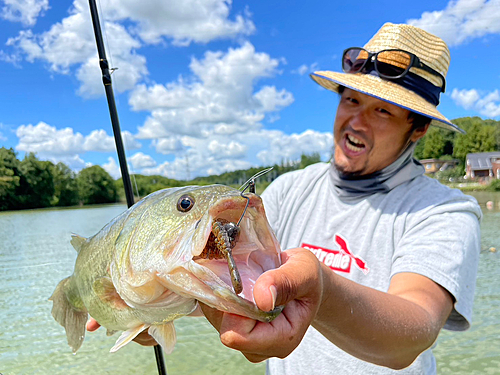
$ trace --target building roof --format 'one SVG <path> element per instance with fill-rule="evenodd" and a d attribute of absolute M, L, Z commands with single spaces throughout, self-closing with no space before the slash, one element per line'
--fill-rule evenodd
<path fill-rule="evenodd" d="M 421 163 L 438 163 L 436 162 L 445 163 L 457 163 L 460 161 L 457 159 L 438 159 L 432 158 L 434 159 L 422 159 L 418 161 Z"/>
<path fill-rule="evenodd" d="M 488 170 L 492 168 L 491 161 L 492 158 L 500 158 L 500 152 L 497 151 L 495 152 L 473 153 L 467 154 L 467 165 L 473 170 Z"/>

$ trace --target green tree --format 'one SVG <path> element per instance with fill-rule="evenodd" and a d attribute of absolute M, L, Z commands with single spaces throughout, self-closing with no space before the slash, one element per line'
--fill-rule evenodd
<path fill-rule="evenodd" d="M 70 206 L 79 204 L 78 188 L 76 178 L 76 174 L 65 164 L 61 162 L 54 166 L 54 184 L 55 192 L 53 200 L 53 205 L 58 206 Z"/>
<path fill-rule="evenodd" d="M 16 192 L 19 186 L 20 182 L 19 160 L 17 159 L 16 154 L 12 148 L 7 149 L 3 146 L 0 150 L 0 210 L 9 210 L 17 208 L 18 204 L 18 200 Z"/>
<path fill-rule="evenodd" d="M 432 126 L 428 130 L 426 134 L 417 144 L 414 154 L 415 158 L 419 160 L 424 159 L 441 159 L 443 155 L 452 155 L 453 151 L 454 132 Z"/>
<path fill-rule="evenodd" d="M 466 134 L 457 134 L 455 138 L 453 155 L 457 158 L 459 158 L 462 163 L 465 163 L 466 155 L 469 153 L 490 152 L 495 150 L 497 146 L 496 141 L 496 134 L 497 130 L 495 126 L 484 122 L 483 120 L 478 117 L 469 118 L 463 118 L 454 120 L 455 125 L 456 124 L 466 131 Z"/>
<path fill-rule="evenodd" d="M 425 136 L 425 141 L 422 152 L 422 159 L 437 159 L 443 154 L 445 143 L 444 137 L 441 131 L 437 127 L 433 127 L 428 129 L 427 133 Z"/>
<path fill-rule="evenodd" d="M 54 189 L 53 173 L 54 165 L 51 161 L 41 161 L 36 157 L 34 153 L 28 153 L 22 161 L 20 162 L 19 169 L 21 173 L 20 180 L 20 184 L 18 190 L 18 198 L 20 201 L 20 208 L 38 208 L 51 206 L 55 190 Z"/>
<path fill-rule="evenodd" d="M 81 201 L 85 204 L 94 204 L 111 203 L 117 201 L 117 189 L 113 179 L 111 177 L 102 167 L 96 165 L 83 169 L 78 173 L 77 178 L 78 193 Z"/>
<path fill-rule="evenodd" d="M 321 158 L 319 153 L 314 153 L 310 155 L 308 155 L 302 154 L 299 166 L 299 169 L 302 169 L 310 165 L 321 162 Z"/>

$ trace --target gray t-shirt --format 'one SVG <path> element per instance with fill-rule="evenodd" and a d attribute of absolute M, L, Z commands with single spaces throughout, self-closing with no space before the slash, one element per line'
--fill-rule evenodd
<path fill-rule="evenodd" d="M 444 328 L 452 330 L 464 330 L 470 327 L 478 259 L 480 250 L 480 229 L 481 211 L 475 199 L 423 175 L 396 187 L 388 193 L 377 193 L 360 200 L 342 201 L 335 195 L 329 175 L 330 164 L 318 163 L 305 169 L 282 175 L 268 187 L 262 196 L 269 221 L 283 249 L 302 247 L 310 249 L 318 258 L 335 272 L 360 284 L 382 291 L 387 291 L 393 275 L 404 272 L 418 273 L 431 279 L 449 291 L 455 299 L 454 309 Z M 310 374 L 436 374 L 436 364 L 431 349 L 421 354 L 413 364 L 404 370 L 396 371 L 360 360 L 339 349 L 311 326 L 301 343 L 293 353 L 283 360 L 275 358 L 270 359 L 267 366 L 268 374 L 277 375 Z"/>

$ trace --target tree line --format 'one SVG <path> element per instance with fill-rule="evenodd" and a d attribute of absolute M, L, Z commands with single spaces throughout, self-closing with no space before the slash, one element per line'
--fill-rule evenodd
<path fill-rule="evenodd" d="M 461 181 L 465 174 L 467 154 L 496 151 L 500 151 L 500 121 L 491 120 L 491 119 L 484 120 L 478 117 L 465 117 L 451 121 L 455 124 L 466 131 L 466 135 L 435 127 L 430 127 L 425 135 L 418 143 L 415 150 L 415 156 L 418 160 L 427 159 L 436 159 L 447 160 L 456 159 L 459 163 L 455 168 L 438 172 L 433 176 L 442 181 Z M 493 180 L 491 188 L 497 190 L 498 182 Z"/>
<path fill-rule="evenodd" d="M 34 153 L 28 153 L 21 161 L 17 157 L 17 153 L 11 148 L 1 147 L 0 152 L 0 210 L 12 210 L 60 206 L 70 206 L 82 204 L 97 204 L 124 201 L 124 190 L 121 178 L 114 180 L 101 166 L 91 166 L 76 173 L 63 163 L 55 163 L 39 160 Z M 466 117 L 453 120 L 454 123 L 466 131 L 465 135 L 432 126 L 417 145 L 414 156 L 418 159 L 459 159 L 459 166 L 450 171 L 446 171 L 446 177 L 454 176 L 459 177 L 465 174 L 466 155 L 470 153 L 496 151 L 500 150 L 500 121 L 484 120 L 478 117 Z M 132 175 L 132 185 L 136 197 L 143 197 L 157 190 L 170 187 L 192 185 L 224 184 L 238 188 L 251 177 L 267 167 L 257 167 L 198 178 L 188 181 L 171 179 L 163 176 Z M 270 172 L 260 178 L 257 187 L 258 194 L 273 180 L 279 175 L 320 161 L 319 152 L 311 155 L 302 155 L 299 161 L 283 160 L 280 164 L 276 164 Z"/>
<path fill-rule="evenodd" d="M 112 203 L 125 200 L 122 178 L 115 180 L 101 167 L 96 165 L 85 168 L 76 173 L 63 163 L 54 164 L 50 161 L 39 160 L 34 153 L 28 153 L 21 161 L 17 157 L 17 153 L 11 148 L 1 147 L 0 152 L 0 211 L 94 204 Z M 136 198 L 141 198 L 155 191 L 165 188 L 192 185 L 206 185 L 216 183 L 235 186 L 244 183 L 248 178 L 264 168 L 251 168 L 243 171 L 228 172 L 217 176 L 200 177 L 190 181 L 177 180 L 157 175 L 150 176 L 132 175 L 132 185 Z M 299 162 L 284 162 L 273 167 L 272 179 L 283 173 L 321 161 L 318 153 L 309 156 L 304 154 Z"/>
<path fill-rule="evenodd" d="M 36 208 L 55 206 L 70 206 L 80 204 L 91 204 L 117 202 L 118 197 L 116 183 L 106 171 L 98 165 L 83 169 L 77 174 L 63 163 L 55 163 L 39 160 L 34 153 L 27 153 L 23 160 L 19 160 L 13 149 L 2 147 L 0 151 L 0 210 L 12 210 Z"/>
<path fill-rule="evenodd" d="M 458 159 L 462 169 L 464 169 L 467 154 L 474 153 L 496 151 L 500 150 L 500 121 L 491 120 L 491 119 L 484 120 L 478 117 L 465 117 L 451 121 L 455 124 L 466 131 L 466 134 L 462 134 L 443 129 L 436 127 L 430 127 L 426 135 L 418 142 L 415 152 L 415 157 L 420 160 L 423 159 L 437 159 L 445 157 Z"/>

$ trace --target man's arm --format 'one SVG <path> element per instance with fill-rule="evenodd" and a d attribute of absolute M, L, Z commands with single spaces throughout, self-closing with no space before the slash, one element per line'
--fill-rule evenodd
<path fill-rule="evenodd" d="M 453 299 L 447 291 L 431 280 L 418 274 L 404 273 L 393 276 L 388 293 L 382 292 L 363 286 L 339 276 L 320 263 L 310 251 L 303 249 L 292 249 L 283 253 L 283 264 L 279 269 L 268 271 L 259 278 L 254 289 L 254 296 L 259 309 L 270 310 L 275 305 L 287 304 L 282 314 L 270 323 L 262 323 L 202 306 L 205 315 L 220 333 L 222 344 L 242 352 L 253 363 L 272 357 L 284 358 L 294 350 L 302 339 L 309 325 L 312 325 L 333 343 L 352 355 L 369 362 L 397 369 L 409 366 L 419 354 L 432 345 L 450 313 L 453 305 Z"/>
<path fill-rule="evenodd" d="M 323 274 L 326 279 L 323 298 L 319 311 L 312 323 L 314 327 L 337 346 L 349 353 L 363 360 L 395 369 L 405 368 L 415 360 L 417 356 L 433 344 L 452 310 L 453 300 L 449 292 L 425 276 L 412 273 L 403 273 L 395 275 L 392 279 L 387 293 L 360 285 L 334 274 L 330 269 L 324 266 Z"/>

